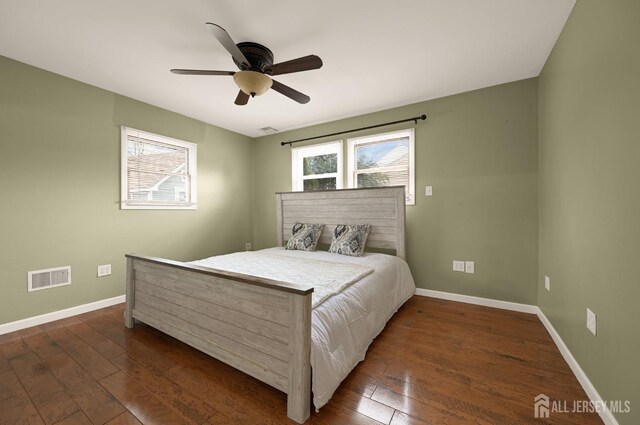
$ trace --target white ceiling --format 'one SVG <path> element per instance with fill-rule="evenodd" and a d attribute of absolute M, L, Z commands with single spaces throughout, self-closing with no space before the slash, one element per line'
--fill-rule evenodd
<path fill-rule="evenodd" d="M 4 56 L 250 136 L 264 135 L 258 128 L 270 126 L 283 131 L 531 77 L 539 74 L 569 15 L 576 0 L 329 0 L 315 1 L 293 0 L 55 0 L 1 0 L 0 5 L 0 55 Z M 275 77 L 281 82 L 311 96 L 311 103 L 301 105 L 271 90 L 264 95 L 250 100 L 248 106 L 237 106 L 233 103 L 238 91 L 231 77 L 173 75 L 169 68 L 237 70 L 230 56 L 203 24 L 208 21 L 217 23 L 227 30 L 235 42 L 253 41 L 270 47 L 277 63 L 313 53 L 325 61 L 322 69 Z"/>

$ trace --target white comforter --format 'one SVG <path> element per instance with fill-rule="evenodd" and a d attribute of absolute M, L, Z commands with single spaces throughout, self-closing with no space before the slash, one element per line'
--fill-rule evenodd
<path fill-rule="evenodd" d="M 293 258 L 279 253 L 281 251 L 261 250 L 257 251 L 238 252 L 225 255 L 216 256 L 193 262 L 191 264 L 265 278 L 305 287 L 313 286 L 312 307 L 314 308 L 330 297 L 339 293 L 346 287 L 373 272 L 372 268 L 356 264 L 331 261 L 324 261 L 308 258 Z"/>
<path fill-rule="evenodd" d="M 400 306 L 415 293 L 415 284 L 406 262 L 391 255 L 366 253 L 361 257 L 352 257 L 320 251 L 313 252 L 299 251 L 290 251 L 283 248 L 271 248 L 265 250 L 257 251 L 271 256 L 291 258 L 298 258 L 318 261 L 358 265 L 366 269 L 374 269 L 373 273 L 364 275 L 361 279 L 344 288 L 340 293 L 330 296 L 313 308 L 312 315 L 312 341 L 311 354 L 312 376 L 312 388 L 314 396 L 314 404 L 317 410 L 326 404 L 342 381 L 357 364 L 364 359 L 367 349 L 372 341 L 382 330 L 387 322 Z"/>

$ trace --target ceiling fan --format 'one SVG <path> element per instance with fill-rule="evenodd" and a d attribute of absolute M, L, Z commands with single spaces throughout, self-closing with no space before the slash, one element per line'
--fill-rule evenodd
<path fill-rule="evenodd" d="M 252 42 L 243 42 L 236 44 L 225 30 L 218 25 L 207 22 L 206 24 L 214 36 L 231 55 L 234 62 L 241 71 L 226 71 L 181 69 L 171 69 L 172 73 L 184 75 L 211 75 L 232 76 L 240 91 L 234 102 L 237 105 L 246 105 L 250 97 L 263 94 L 270 88 L 302 104 L 310 102 L 310 97 L 271 78 L 273 76 L 310 70 L 321 68 L 323 64 L 322 60 L 316 55 L 310 55 L 275 64 L 273 54 L 268 48 L 260 44 Z"/>

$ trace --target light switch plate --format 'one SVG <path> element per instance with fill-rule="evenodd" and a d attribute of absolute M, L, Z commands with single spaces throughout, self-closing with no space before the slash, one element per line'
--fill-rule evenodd
<path fill-rule="evenodd" d="M 433 187 L 431 186 L 426 186 L 426 188 L 425 193 L 427 197 L 429 197 L 433 195 Z"/>
<path fill-rule="evenodd" d="M 587 327 L 590 332 L 595 336 L 597 333 L 597 318 L 595 314 L 588 307 L 587 309 Z"/>
<path fill-rule="evenodd" d="M 550 291 L 550 278 L 547 276 L 545 276 L 545 289 L 548 291 Z"/>

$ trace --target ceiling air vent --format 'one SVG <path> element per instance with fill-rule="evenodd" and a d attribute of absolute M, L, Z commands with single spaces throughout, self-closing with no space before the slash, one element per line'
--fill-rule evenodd
<path fill-rule="evenodd" d="M 261 131 L 267 134 L 272 134 L 278 132 L 278 130 L 272 127 L 268 126 L 267 127 L 263 127 L 259 129 Z"/>
<path fill-rule="evenodd" d="M 66 266 L 64 267 L 60 267 L 28 272 L 28 290 L 29 292 L 38 290 L 67 285 L 71 284 L 71 266 Z"/>

